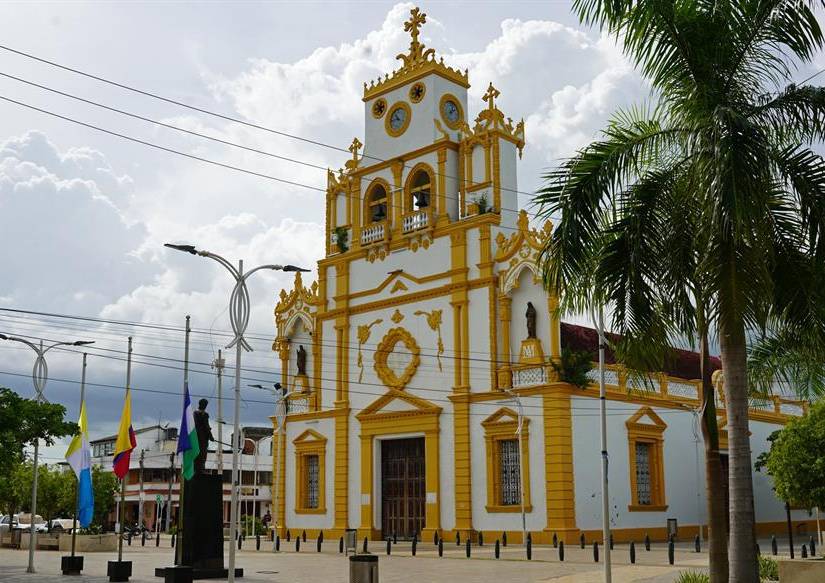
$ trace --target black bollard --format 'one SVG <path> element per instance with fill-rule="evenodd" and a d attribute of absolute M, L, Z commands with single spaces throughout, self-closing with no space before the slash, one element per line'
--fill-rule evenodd
<path fill-rule="evenodd" d="M 443 556 L 443 539 L 441 538 L 439 538 L 438 543 L 438 556 L 441 557 Z"/>
<path fill-rule="evenodd" d="M 321 551 L 323 541 L 323 537 L 321 536 L 319 536 L 316 541 L 316 550 L 319 554 Z"/>
<path fill-rule="evenodd" d="M 461 542 L 460 539 L 460 534 L 457 530 L 456 535 L 456 546 L 460 546 Z"/>
<path fill-rule="evenodd" d="M 531 543 L 532 543 L 532 536 L 531 532 L 528 532 L 526 536 L 527 536 L 527 541 Z"/>
<path fill-rule="evenodd" d="M 613 550 L 614 548 L 614 540 L 612 532 L 609 537 L 609 544 L 610 550 Z"/>
<path fill-rule="evenodd" d="M 306 542 L 306 531 L 304 530 L 302 534 L 302 542 Z"/>
<path fill-rule="evenodd" d="M 466 557 L 470 559 L 471 553 L 471 547 L 470 540 L 469 536 L 466 540 L 465 549 Z"/>
<path fill-rule="evenodd" d="M 495 551 L 494 549 L 495 558 L 498 559 L 500 558 L 500 544 L 499 539 L 496 539 L 495 544 Z"/>
<path fill-rule="evenodd" d="M 286 542 L 290 542 L 291 540 L 291 534 L 289 530 L 287 530 L 286 535 Z"/>
<path fill-rule="evenodd" d="M 584 533 L 582 532 L 580 535 L 580 548 L 583 549 L 585 548 L 586 542 L 586 538 Z"/>
<path fill-rule="evenodd" d="M 146 539 L 146 531 L 142 531 L 141 536 L 141 546 L 145 547 Z"/>
<path fill-rule="evenodd" d="M 483 533 L 480 531 L 479 530 L 478 537 L 478 545 L 479 547 L 483 546 Z"/>
<path fill-rule="evenodd" d="M 695 552 L 700 554 L 701 550 L 701 543 L 699 535 L 696 535 L 694 541 Z"/>
<path fill-rule="evenodd" d="M 393 536 L 392 538 L 393 544 L 397 544 L 397 533 L 395 532 L 393 532 Z"/>
<path fill-rule="evenodd" d="M 344 541 L 343 537 L 340 537 L 339 540 L 339 554 L 343 554 L 344 550 Z"/>
<path fill-rule="evenodd" d="M 438 532 L 436 531 L 434 531 L 433 536 L 433 542 L 434 546 L 437 546 L 438 544 L 439 539 Z"/>
<path fill-rule="evenodd" d="M 276 552 L 280 551 L 280 536 L 276 535 L 275 544 L 275 548 Z"/>
<path fill-rule="evenodd" d="M 564 562 L 564 543 L 563 541 L 559 541 L 558 552 L 558 554 L 560 562 Z"/>
<path fill-rule="evenodd" d="M 301 537 L 296 537 L 295 542 L 295 547 L 296 552 L 300 552 Z"/>
<path fill-rule="evenodd" d="M 556 548 L 558 547 L 558 538 L 556 533 L 554 531 L 552 539 L 553 547 Z"/>
<path fill-rule="evenodd" d="M 801 550 L 801 556 L 803 559 L 808 557 L 807 549 L 807 546 L 804 544 L 803 543 Z"/>
<path fill-rule="evenodd" d="M 411 552 L 413 557 L 416 556 L 417 546 L 417 533 L 413 538 L 411 548 Z"/>
<path fill-rule="evenodd" d="M 593 554 L 594 562 L 598 563 L 599 561 L 599 557 L 598 542 L 594 540 L 593 545 Z"/>
<path fill-rule="evenodd" d="M 318 538 L 321 542 L 322 543 L 324 539 L 323 531 L 319 531 L 319 533 Z"/>
<path fill-rule="evenodd" d="M 675 553 L 675 545 L 673 540 L 671 539 L 668 544 L 668 560 L 670 565 L 674 565 Z"/>
<path fill-rule="evenodd" d="M 261 544 L 260 534 L 256 534 L 256 551 L 259 551 L 260 549 L 260 542 Z"/>
<path fill-rule="evenodd" d="M 243 537 L 239 535 L 237 538 L 237 546 L 238 550 L 240 550 L 242 549 Z"/>
<path fill-rule="evenodd" d="M 174 548 L 175 544 L 176 535 L 174 532 L 171 536 L 170 542 L 171 548 Z"/>
<path fill-rule="evenodd" d="M 811 557 L 815 557 L 816 555 L 816 548 L 815 541 L 814 537 L 810 537 L 809 542 L 810 553 Z"/>
<path fill-rule="evenodd" d="M 646 532 L 644 542 L 646 551 L 650 551 L 650 538 L 648 534 Z"/>
<path fill-rule="evenodd" d="M 630 562 L 631 564 L 635 564 L 636 557 L 635 544 L 633 541 L 631 541 L 629 551 L 630 558 Z"/>
<path fill-rule="evenodd" d="M 367 553 L 368 551 L 368 539 L 365 535 L 365 538 L 363 544 L 363 553 Z"/>
<path fill-rule="evenodd" d="M 158 529 L 156 532 L 156 547 L 159 547 L 160 539 L 160 532 Z"/>
<path fill-rule="evenodd" d="M 530 535 L 528 534 L 526 549 L 527 560 L 531 560 L 532 558 L 532 541 Z"/>
<path fill-rule="evenodd" d="M 502 534 L 502 546 L 505 547 L 507 546 L 507 534 L 505 530 Z"/>
<path fill-rule="evenodd" d="M 771 538 L 771 543 L 772 555 L 776 556 L 778 553 L 778 545 L 774 534 Z"/>
<path fill-rule="evenodd" d="M 756 552 L 757 556 L 761 556 L 761 549 L 759 544 L 757 542 L 756 545 Z"/>
<path fill-rule="evenodd" d="M 132 539 L 132 535 L 131 531 L 127 533 L 127 545 L 130 546 L 131 546 Z"/>
<path fill-rule="evenodd" d="M 391 555 L 391 551 L 392 539 L 388 537 L 386 541 L 386 553 L 388 556 Z"/>

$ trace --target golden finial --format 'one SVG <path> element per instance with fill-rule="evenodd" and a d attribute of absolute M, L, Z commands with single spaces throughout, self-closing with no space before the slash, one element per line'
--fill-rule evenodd
<path fill-rule="evenodd" d="M 358 155 L 359 149 L 364 145 L 357 139 L 359 138 L 355 137 L 352 142 L 348 149 L 352 154 L 352 160 L 346 162 L 345 165 L 348 169 L 352 169 L 357 168 L 359 162 Z"/>
<path fill-rule="evenodd" d="M 426 13 L 421 13 L 419 8 L 415 7 L 410 12 L 412 18 L 404 23 L 404 28 L 405 32 L 410 32 L 412 40 L 411 44 L 411 48 L 415 47 L 419 45 L 418 39 L 421 25 L 426 23 Z"/>
<path fill-rule="evenodd" d="M 495 105 L 494 101 L 501 93 L 490 83 L 488 87 L 487 91 L 482 98 L 486 102 L 488 103 L 488 109 L 492 111 L 495 109 Z"/>

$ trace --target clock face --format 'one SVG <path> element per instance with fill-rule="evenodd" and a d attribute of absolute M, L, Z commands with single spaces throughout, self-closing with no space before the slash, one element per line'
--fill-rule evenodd
<path fill-rule="evenodd" d="M 401 107 L 397 107 L 390 113 L 390 127 L 395 131 L 400 131 L 404 126 L 406 122 L 407 118 L 407 110 Z"/>
<path fill-rule="evenodd" d="M 450 123 L 455 123 L 459 121 L 460 117 L 460 111 L 458 106 L 455 101 L 451 100 L 446 100 L 443 105 L 443 114 L 445 119 Z"/>

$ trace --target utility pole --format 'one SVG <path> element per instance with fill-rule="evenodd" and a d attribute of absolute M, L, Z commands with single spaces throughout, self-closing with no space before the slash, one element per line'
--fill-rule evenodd
<path fill-rule="evenodd" d="M 139 498 L 138 521 L 138 527 L 142 530 L 143 525 L 144 507 L 144 466 L 145 450 L 141 449 L 139 461 Z"/>
<path fill-rule="evenodd" d="M 175 454 L 174 452 L 170 454 L 170 469 L 167 498 L 167 510 L 165 524 L 165 529 L 167 533 L 169 532 L 171 523 L 172 505 L 172 494 L 175 475 Z"/>
<path fill-rule="evenodd" d="M 217 450 L 218 466 L 219 473 L 223 480 L 223 434 L 222 397 L 222 372 L 225 366 L 225 361 L 222 356 L 222 350 L 218 349 L 218 358 L 214 360 L 212 366 L 216 370 L 217 382 L 217 410 L 218 432 L 218 446 Z"/>

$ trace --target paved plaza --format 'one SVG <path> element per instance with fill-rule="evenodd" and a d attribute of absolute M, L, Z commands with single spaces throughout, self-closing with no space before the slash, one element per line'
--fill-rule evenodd
<path fill-rule="evenodd" d="M 474 583 L 535 583 L 549 581 L 560 583 L 595 583 L 602 580 L 603 564 L 593 562 L 592 548 L 566 547 L 564 563 L 559 562 L 557 549 L 550 547 L 535 547 L 531 561 L 526 561 L 523 547 L 512 546 L 502 549 L 501 559 L 494 560 L 494 545 L 472 546 L 470 559 L 466 559 L 464 546 L 456 547 L 454 543 L 444 546 L 444 556 L 439 558 L 433 545 L 420 545 L 415 557 L 411 556 L 410 543 L 400 543 L 392 547 L 392 556 L 386 556 L 386 543 L 371 542 L 370 551 L 379 555 L 380 581 L 385 582 L 414 583 L 470 581 Z M 271 543 L 262 543 L 262 551 L 254 551 L 254 540 L 246 540 L 247 547 L 238 553 L 238 565 L 245 570 L 244 581 L 261 581 L 291 583 L 348 583 L 348 561 L 338 553 L 338 541 L 325 541 L 319 554 L 314 540 L 308 540 L 296 554 L 294 540 L 276 555 L 269 551 Z M 637 546 L 637 564 L 630 565 L 627 545 L 616 545 L 612 555 L 614 582 L 670 583 L 681 570 L 697 570 L 705 568 L 708 555 L 694 553 L 691 544 L 685 543 L 677 546 L 674 566 L 668 565 L 666 545 L 654 545 L 649 553 Z M 36 575 L 26 574 L 27 552 L 0 548 L 0 581 L 11 583 L 66 581 L 60 573 L 60 558 L 63 553 L 55 551 L 38 551 Z M 173 563 L 173 552 L 167 539 L 161 539 L 161 547 L 135 545 L 124 548 L 124 559 L 133 561 L 133 581 L 139 583 L 160 583 L 162 579 L 154 577 L 154 568 Z M 84 575 L 70 579 L 77 582 L 100 583 L 106 582 L 106 562 L 116 557 L 110 553 L 86 553 Z"/>

